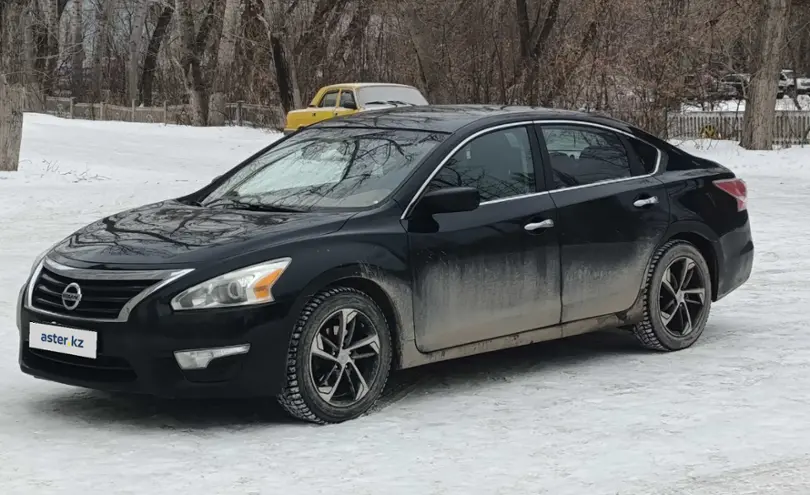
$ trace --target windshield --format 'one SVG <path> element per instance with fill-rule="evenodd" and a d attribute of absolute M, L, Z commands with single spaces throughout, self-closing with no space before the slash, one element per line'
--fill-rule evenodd
<path fill-rule="evenodd" d="M 417 89 L 411 87 L 389 86 L 369 86 L 359 88 L 357 92 L 360 105 L 364 106 L 370 103 L 375 103 L 380 104 L 390 102 L 395 102 L 399 104 L 424 105 L 429 104 L 424 97 Z"/>
<path fill-rule="evenodd" d="M 333 208 L 365 208 L 383 201 L 403 182 L 423 158 L 445 138 L 446 134 L 405 130 L 328 128 L 304 130 L 252 160 L 200 202 L 204 206 L 217 204 L 254 209 L 272 209 L 302 211 Z"/>

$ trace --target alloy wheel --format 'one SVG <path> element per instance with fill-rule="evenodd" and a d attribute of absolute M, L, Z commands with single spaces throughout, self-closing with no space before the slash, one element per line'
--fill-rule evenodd
<path fill-rule="evenodd" d="M 346 308 L 336 311 L 327 317 L 313 338 L 310 350 L 310 377 L 321 399 L 335 407 L 349 407 L 363 399 L 368 393 L 373 382 L 379 373 L 380 363 L 380 339 L 376 329 L 367 315 L 356 309 Z"/>
<path fill-rule="evenodd" d="M 706 305 L 706 285 L 702 274 L 695 261 L 688 257 L 679 257 L 672 261 L 667 267 L 663 274 L 659 299 L 660 315 L 662 323 L 668 332 L 677 337 L 684 337 L 690 334 L 694 329 L 693 322 L 698 320 Z"/>

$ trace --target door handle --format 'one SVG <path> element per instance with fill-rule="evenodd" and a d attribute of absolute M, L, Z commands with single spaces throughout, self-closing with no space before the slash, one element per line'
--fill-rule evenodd
<path fill-rule="evenodd" d="M 634 206 L 639 208 L 650 205 L 657 204 L 659 202 L 657 197 L 656 196 L 652 196 L 652 197 L 641 199 L 636 200 L 633 204 Z"/>
<path fill-rule="evenodd" d="M 540 229 L 544 229 L 549 228 L 554 226 L 554 220 L 548 219 L 543 221 L 534 223 L 529 223 L 524 226 L 524 229 L 531 232 Z"/>

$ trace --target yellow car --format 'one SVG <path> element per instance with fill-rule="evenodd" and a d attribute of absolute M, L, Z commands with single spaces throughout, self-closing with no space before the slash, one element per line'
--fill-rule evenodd
<path fill-rule="evenodd" d="M 403 105 L 425 105 L 429 103 L 419 90 L 412 86 L 388 83 L 348 83 L 325 86 L 318 91 L 307 108 L 290 111 L 287 115 L 284 129 L 284 133 L 291 133 L 303 127 L 338 116 L 352 114 L 357 112 Z"/>

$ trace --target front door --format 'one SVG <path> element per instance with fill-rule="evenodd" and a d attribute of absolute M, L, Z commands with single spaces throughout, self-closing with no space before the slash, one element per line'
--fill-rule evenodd
<path fill-rule="evenodd" d="M 535 172 L 539 149 L 531 127 L 517 126 L 490 132 L 473 139 L 453 155 L 429 184 L 427 191 L 456 186 L 476 187 L 481 195 L 482 204 L 474 211 L 441 214 L 407 220 L 410 256 L 413 268 L 415 337 L 417 349 L 425 353 L 558 324 L 560 320 L 559 254 L 557 241 L 555 208 L 548 194 L 536 193 L 543 188 L 543 180 Z"/>
<path fill-rule="evenodd" d="M 665 185 L 653 176 L 658 159 L 657 149 L 637 139 L 604 128 L 582 124 L 542 124 L 538 129 L 547 163 L 546 176 L 552 199 L 558 210 L 557 228 L 560 240 L 562 280 L 562 321 L 567 322 L 616 313 L 631 309 L 644 283 L 648 263 L 663 239 L 669 224 L 669 203 Z"/>
<path fill-rule="evenodd" d="M 339 90 L 337 89 L 327 91 L 318 103 L 316 107 L 311 109 L 312 112 L 310 124 L 312 124 L 329 119 L 334 117 L 338 102 Z"/>

